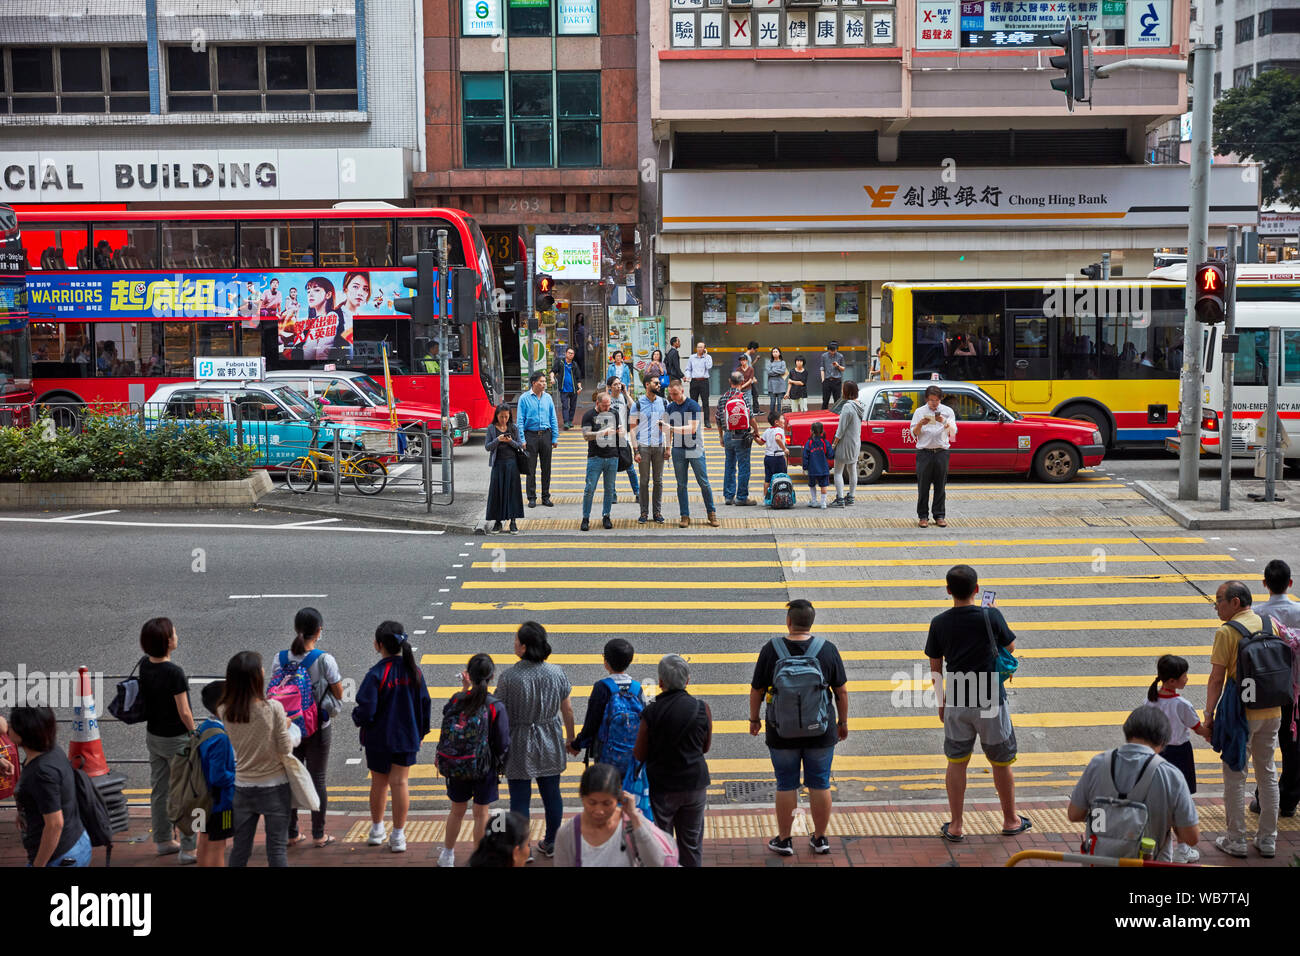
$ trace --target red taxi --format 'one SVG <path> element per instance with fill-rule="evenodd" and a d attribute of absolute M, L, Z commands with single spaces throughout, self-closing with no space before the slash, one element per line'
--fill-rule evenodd
<path fill-rule="evenodd" d="M 859 385 L 859 400 L 868 411 L 863 425 L 859 461 L 859 483 L 874 483 L 885 473 L 915 473 L 916 449 L 910 426 L 914 410 L 925 404 L 925 389 L 938 384 L 944 391 L 943 403 L 953 410 L 959 431 L 951 446 L 950 473 L 1031 473 L 1046 483 L 1070 482 L 1081 467 L 1094 467 L 1102 462 L 1105 450 L 1100 433 L 1089 423 L 1043 415 L 1025 415 L 1008 411 L 973 383 L 928 380 L 871 382 Z M 800 462 L 802 445 L 808 440 L 813 421 L 822 421 L 828 442 L 834 439 L 843 399 L 828 411 L 787 412 L 785 433 L 792 465 Z"/>

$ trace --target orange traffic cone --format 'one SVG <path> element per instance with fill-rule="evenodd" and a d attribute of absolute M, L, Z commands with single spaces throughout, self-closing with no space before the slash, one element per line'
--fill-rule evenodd
<path fill-rule="evenodd" d="M 88 775 L 93 777 L 107 775 L 109 770 L 102 744 L 95 701 L 88 668 L 79 666 L 78 688 L 74 698 L 72 728 L 72 736 L 68 746 L 68 757 L 74 767 L 85 770 Z"/>

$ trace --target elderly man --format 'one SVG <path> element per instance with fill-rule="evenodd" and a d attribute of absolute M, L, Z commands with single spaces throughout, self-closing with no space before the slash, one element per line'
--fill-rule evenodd
<path fill-rule="evenodd" d="M 1171 828 L 1181 844 L 1193 847 L 1199 840 L 1197 812 L 1185 778 L 1176 765 L 1156 755 L 1170 739 L 1169 719 L 1157 708 L 1142 704 L 1130 713 L 1123 726 L 1126 744 L 1093 757 L 1072 792 L 1066 814 L 1071 822 L 1085 822 L 1090 804 L 1097 797 L 1117 797 L 1122 793 L 1146 805 L 1148 813 L 1146 834 L 1157 842 L 1157 860 L 1172 862 L 1172 844 L 1169 835 Z"/>
<path fill-rule="evenodd" d="M 689 668 L 683 657 L 671 654 L 663 657 L 658 664 L 659 695 L 643 711 L 633 755 L 636 760 L 645 761 L 650 790 L 650 799 L 656 825 L 676 838 L 681 867 L 702 867 L 702 838 L 710 777 L 704 755 L 711 749 L 712 715 L 707 703 L 688 694 Z"/>

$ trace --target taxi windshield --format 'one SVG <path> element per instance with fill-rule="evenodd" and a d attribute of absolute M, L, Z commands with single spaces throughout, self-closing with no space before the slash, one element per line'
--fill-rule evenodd
<path fill-rule="evenodd" d="M 378 405 L 387 405 L 387 400 L 386 392 L 382 384 L 369 375 L 363 375 L 352 379 L 352 384 L 371 402 Z"/>
<path fill-rule="evenodd" d="M 272 394 L 297 417 L 304 420 L 309 419 L 317 413 L 315 407 L 309 400 L 293 389 L 287 386 L 281 386 L 272 390 Z"/>

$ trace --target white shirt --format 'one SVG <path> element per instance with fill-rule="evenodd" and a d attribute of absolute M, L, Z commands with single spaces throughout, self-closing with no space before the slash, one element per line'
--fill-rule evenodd
<path fill-rule="evenodd" d="M 942 424 L 935 422 L 928 422 L 922 425 L 915 444 L 918 450 L 929 449 L 949 449 L 951 440 L 957 435 L 956 419 L 952 410 L 941 402 L 934 413 L 930 410 L 928 403 L 922 405 L 913 413 L 911 426 L 914 431 L 916 424 L 932 414 L 940 414 L 946 419 Z"/>
<path fill-rule="evenodd" d="M 712 356 L 706 352 L 702 357 L 693 352 L 687 359 L 684 370 L 685 379 L 707 379 L 713 364 Z"/>
<path fill-rule="evenodd" d="M 1148 702 L 1148 706 L 1155 707 L 1163 712 L 1169 721 L 1171 729 L 1171 735 L 1167 746 L 1180 746 L 1190 740 L 1190 731 L 1200 725 L 1200 719 L 1194 705 L 1177 693 L 1166 696 L 1162 691 L 1155 702 Z"/>
<path fill-rule="evenodd" d="M 765 456 L 780 457 L 786 453 L 778 443 L 778 440 L 783 438 L 784 434 L 782 430 L 772 425 L 762 433 L 762 438 L 765 443 Z"/>
<path fill-rule="evenodd" d="M 1254 607 L 1256 613 L 1267 614 L 1274 622 L 1290 628 L 1300 628 L 1300 603 L 1292 601 L 1288 594 L 1271 595 L 1268 601 Z"/>

